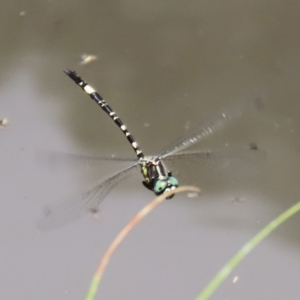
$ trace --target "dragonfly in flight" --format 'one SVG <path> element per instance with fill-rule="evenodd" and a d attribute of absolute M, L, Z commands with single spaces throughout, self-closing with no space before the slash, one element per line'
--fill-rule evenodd
<path fill-rule="evenodd" d="M 165 148 L 158 154 L 154 156 L 145 156 L 137 142 L 124 124 L 115 112 L 97 92 L 74 71 L 67 69 L 63 71 L 71 79 L 101 107 L 121 130 L 134 150 L 136 155 L 136 159 L 116 158 L 112 157 L 102 158 L 86 157 L 86 159 L 97 159 L 109 161 L 127 161 L 130 165 L 114 173 L 83 195 L 81 199 L 64 204 L 57 209 L 50 211 L 48 215 L 41 223 L 41 228 L 46 229 L 63 223 L 67 223 L 76 219 L 86 211 L 97 211 L 99 205 L 114 187 L 121 181 L 129 177 L 139 170 L 141 171 L 144 186 L 156 195 L 160 195 L 168 191 L 173 190 L 180 185 L 177 179 L 168 168 L 167 165 L 176 165 L 176 163 L 191 161 L 195 163 L 200 160 L 229 159 L 234 159 L 241 154 L 241 157 L 245 156 L 252 156 L 253 152 L 257 152 L 258 148 L 255 143 L 249 143 L 250 147 L 246 149 L 234 151 L 204 152 L 190 152 L 186 153 L 182 152 L 184 150 L 217 131 L 223 128 L 236 119 L 260 110 L 264 105 L 261 99 L 256 99 L 248 101 L 241 101 L 230 107 L 216 111 L 210 116 L 197 124 Z M 80 155 L 73 155 L 75 157 L 85 157 Z M 67 155 L 72 158 L 72 153 Z M 169 199 L 173 197 L 172 194 Z"/>

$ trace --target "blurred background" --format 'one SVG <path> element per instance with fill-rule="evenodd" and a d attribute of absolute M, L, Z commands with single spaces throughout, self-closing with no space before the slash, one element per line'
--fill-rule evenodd
<path fill-rule="evenodd" d="M 141 185 L 140 173 L 121 183 L 110 193 L 101 206 L 101 214 L 87 214 L 76 222 L 42 233 L 36 225 L 42 220 L 45 207 L 58 205 L 68 199 L 77 198 L 119 167 L 115 164 L 51 164 L 36 159 L 42 151 L 130 157 L 135 158 L 132 149 L 120 131 L 103 111 L 94 103 L 61 71 L 65 68 L 74 69 L 105 98 L 127 126 L 146 154 L 155 154 L 212 111 L 246 99 L 262 98 L 266 105 L 264 111 L 242 118 L 198 144 L 197 149 L 211 150 L 244 149 L 253 141 L 267 154 L 263 161 L 240 161 L 232 166 L 225 162 L 208 166 L 194 164 L 181 171 L 183 184 L 196 184 L 203 191 L 198 198 L 189 198 L 183 194 L 162 204 L 139 225 L 117 251 L 104 276 L 97 299 L 193 299 L 240 247 L 274 218 L 300 200 L 299 184 L 300 150 L 299 115 L 300 75 L 299 3 L 295 1 L 139 1 L 135 0 L 119 1 L 1 1 L 0 18 L 0 119 L 7 118 L 8 124 L 0 128 L 1 153 L 0 162 L 1 217 L 0 222 L 1 245 L 0 250 L 1 261 L 0 282 L 2 299 L 83 299 L 100 258 L 110 243 L 127 222 L 155 196 Z M 300 260 L 299 216 L 297 215 L 279 228 L 239 265 L 211 299 L 299 299 Z"/>

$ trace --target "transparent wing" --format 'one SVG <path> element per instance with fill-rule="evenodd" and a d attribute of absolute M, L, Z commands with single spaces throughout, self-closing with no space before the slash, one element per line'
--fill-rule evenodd
<path fill-rule="evenodd" d="M 197 124 L 182 136 L 164 149 L 158 156 L 159 158 L 163 158 L 169 155 L 173 154 L 186 148 L 196 143 L 202 139 L 221 129 L 226 126 L 234 120 L 238 118 L 256 111 L 263 109 L 264 105 L 261 99 L 254 99 L 256 100 L 238 102 L 228 108 L 217 111 L 213 114 L 201 122 Z"/>
<path fill-rule="evenodd" d="M 62 226 L 76 220 L 86 212 L 94 210 L 98 207 L 111 190 L 121 181 L 127 178 L 135 173 L 139 168 L 139 163 L 134 164 L 120 171 L 106 179 L 90 190 L 84 194 L 83 194 L 81 198 L 74 201 L 70 201 L 66 202 L 60 206 L 49 211 L 45 219 L 37 225 L 42 231 L 47 230 Z"/>
<path fill-rule="evenodd" d="M 218 172 L 223 168 L 229 166 L 244 166 L 248 164 L 257 164 L 261 162 L 266 159 L 266 155 L 263 150 L 259 150 L 255 144 L 251 144 L 249 148 L 243 149 L 231 149 L 222 151 L 208 152 L 180 153 L 168 156 L 163 159 L 166 163 L 168 167 L 174 174 L 181 173 L 187 173 L 188 170 L 187 178 L 193 177 L 193 174 L 197 176 L 202 169 L 203 168 L 211 168 Z"/>
<path fill-rule="evenodd" d="M 133 163 L 137 162 L 137 159 L 111 156 L 110 157 L 106 156 L 83 155 L 81 154 L 67 153 L 48 150 L 43 150 L 38 152 L 36 156 L 38 161 L 38 162 L 47 164 L 51 166 L 71 165 L 79 165 L 77 166 L 87 165 L 104 162 L 129 162 Z"/>

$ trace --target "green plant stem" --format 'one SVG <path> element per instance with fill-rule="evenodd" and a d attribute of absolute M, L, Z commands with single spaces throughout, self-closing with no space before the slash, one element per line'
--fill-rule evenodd
<path fill-rule="evenodd" d="M 195 300 L 205 300 L 209 298 L 216 290 L 219 286 L 227 277 L 233 270 L 245 257 L 248 254 L 267 236 L 276 228 L 300 210 L 300 202 L 299 202 L 293 206 L 272 221 L 256 235 L 240 249 L 237 253 L 217 274 L 205 288 L 201 293 Z"/>

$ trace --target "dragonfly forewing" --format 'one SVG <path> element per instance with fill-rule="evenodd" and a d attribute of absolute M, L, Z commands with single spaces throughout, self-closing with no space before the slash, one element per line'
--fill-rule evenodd
<path fill-rule="evenodd" d="M 86 212 L 96 210 L 101 203 L 104 199 L 109 193 L 120 181 L 124 180 L 132 175 L 139 170 L 139 164 L 135 163 L 111 176 L 100 183 L 77 199 L 72 199 L 72 201 L 68 201 L 49 211 L 46 217 L 43 221 L 38 224 L 38 226 L 42 231 L 53 229 L 57 227 L 60 227 L 78 219 Z"/>

